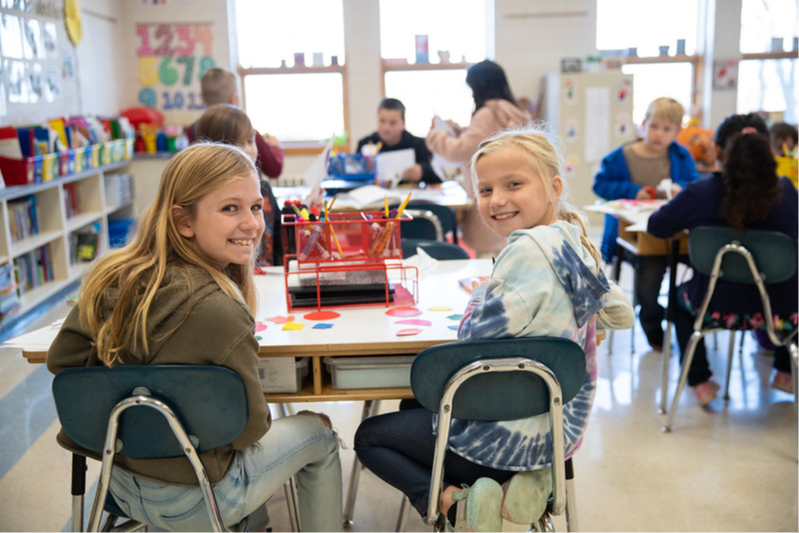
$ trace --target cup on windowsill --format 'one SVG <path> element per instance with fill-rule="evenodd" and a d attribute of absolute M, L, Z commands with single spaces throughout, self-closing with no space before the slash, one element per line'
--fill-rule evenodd
<path fill-rule="evenodd" d="M 660 56 L 668 56 L 669 54 L 669 50 L 670 46 L 668 45 L 662 45 L 664 46 L 659 46 L 659 50 Z"/>

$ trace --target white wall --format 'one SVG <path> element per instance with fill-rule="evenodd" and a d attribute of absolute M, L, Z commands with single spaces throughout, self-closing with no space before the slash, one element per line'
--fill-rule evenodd
<path fill-rule="evenodd" d="M 123 53 L 123 44 L 120 38 L 121 32 L 121 5 L 119 0 L 81 0 L 83 39 L 76 49 L 78 73 L 78 83 L 80 90 L 80 112 L 102 115 L 117 115 L 125 106 L 123 95 L 124 84 L 119 83 L 127 69 Z"/>

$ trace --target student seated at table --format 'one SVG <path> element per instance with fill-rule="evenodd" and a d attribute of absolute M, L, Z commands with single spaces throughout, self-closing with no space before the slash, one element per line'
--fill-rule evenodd
<path fill-rule="evenodd" d="M 714 140 L 719 171 L 710 177 L 688 185 L 680 194 L 651 216 L 648 223 L 648 232 L 658 237 L 667 237 L 679 231 L 700 226 L 711 226 L 778 231 L 796 240 L 799 196 L 789 179 L 777 177 L 776 163 L 771 150 L 768 128 L 762 118 L 755 114 L 728 116 L 717 128 Z M 761 300 L 756 286 L 731 285 L 720 279 L 707 313 L 716 315 L 727 325 L 741 325 L 741 329 L 753 329 L 763 322 Z M 678 288 L 678 304 L 674 320 L 682 358 L 693 330 L 694 314 L 701 306 L 709 281 L 706 276 L 695 273 L 692 279 Z M 782 284 L 766 285 L 775 322 L 797 325 L 797 275 Z M 703 340 L 697 345 L 687 379 L 703 406 L 715 399 L 719 385 L 712 380 Z M 788 392 L 793 392 L 789 348 L 784 346 L 775 350 L 773 387 Z"/>
<path fill-rule="evenodd" d="M 191 145 L 174 156 L 163 173 L 155 201 L 139 221 L 133 242 L 98 258 L 83 279 L 78 305 L 70 312 L 47 354 L 47 367 L 54 374 L 71 367 L 134 365 L 219 365 L 236 372 L 244 382 L 248 403 L 248 422 L 239 437 L 231 443 L 199 454 L 211 480 L 224 524 L 229 527 L 253 513 L 292 476 L 297 476 L 300 517 L 304 531 L 342 531 L 342 492 L 338 439 L 327 416 L 308 412 L 272 421 L 258 375 L 258 343 L 255 337 L 256 292 L 253 276 L 256 246 L 264 227 L 261 196 L 256 169 L 249 156 L 237 147 L 209 143 Z M 133 519 L 171 531 L 202 531 L 208 528 L 201 487 L 187 458 L 143 459 L 116 456 L 109 489 L 117 504 Z M 61 432 L 57 442 L 70 451 L 97 458 Z"/>
<path fill-rule="evenodd" d="M 379 104 L 377 116 L 377 131 L 370 135 L 363 138 L 358 142 L 357 151 L 361 152 L 364 146 L 373 145 L 375 150 L 379 147 L 378 153 L 407 149 L 414 149 L 416 164 L 406 169 L 403 173 L 401 183 L 417 183 L 421 182 L 429 184 L 440 183 L 441 179 L 433 170 L 430 163 L 432 156 L 425 143 L 424 139 L 414 136 L 405 129 L 405 106 L 400 100 L 393 98 L 384 98 Z"/>
<path fill-rule="evenodd" d="M 198 140 L 217 142 L 238 146 L 255 162 L 258 156 L 256 141 L 258 135 L 246 113 L 238 107 L 228 104 L 215 104 L 206 110 L 196 124 L 195 130 Z M 262 194 L 265 200 L 263 208 L 263 214 L 265 222 L 265 228 L 258 255 L 258 266 L 283 266 L 283 245 L 280 210 L 276 199 L 269 184 L 266 180 L 259 179 Z"/>
<path fill-rule="evenodd" d="M 604 277 L 598 251 L 588 239 L 582 218 L 563 201 L 563 159 L 548 136 L 535 128 L 506 131 L 482 142 L 471 161 L 471 177 L 477 197 L 479 211 L 489 228 L 510 241 L 499 255 L 487 284 L 474 287 L 458 333 L 459 340 L 544 336 L 566 338 L 579 344 L 586 352 L 586 373 L 580 393 L 563 407 L 566 457 L 571 457 L 580 446 L 586 428 L 596 388 L 596 333 L 598 328 L 626 329 L 633 324 L 634 314 L 624 293 Z M 466 531 L 501 531 L 502 518 L 529 525 L 543 514 L 551 487 L 551 452 L 548 413 L 523 420 L 493 422 L 454 420 L 445 463 L 444 489 L 440 501 L 442 516 L 454 523 L 455 501 L 466 500 L 467 512 Z M 430 473 L 435 445 L 435 413 L 422 408 L 413 408 L 364 419 L 355 436 L 355 450 L 362 463 L 381 478 L 405 493 L 422 516 L 427 512 Z"/>
<path fill-rule="evenodd" d="M 693 158 L 686 148 L 676 143 L 675 139 L 680 131 L 684 112 L 683 106 L 674 99 L 663 97 L 652 101 L 646 111 L 643 123 L 644 137 L 621 146 L 603 159 L 600 170 L 595 177 L 593 189 L 598 196 L 606 200 L 629 199 L 643 200 L 675 196 L 687 184 L 699 178 Z M 652 350 L 662 351 L 664 331 L 661 324 L 665 316 L 665 309 L 659 304 L 658 299 L 664 275 L 668 265 L 668 255 L 637 257 L 634 293 L 640 305 L 639 320 Z M 603 259 L 609 263 L 613 261 L 616 253 L 618 230 L 618 221 L 615 217 L 607 215 L 605 219 L 604 233 L 601 248 Z M 658 191 L 657 186 L 665 179 L 671 179 L 671 185 L 667 191 Z"/>
<path fill-rule="evenodd" d="M 783 122 L 774 122 L 769 130 L 772 147 L 775 155 L 782 157 L 793 157 L 795 153 L 796 147 L 799 142 L 799 133 L 796 126 Z"/>
<path fill-rule="evenodd" d="M 219 104 L 227 104 L 239 107 L 240 101 L 238 86 L 238 79 L 235 73 L 216 67 L 205 72 L 201 79 L 201 95 L 204 105 L 208 107 Z M 282 172 L 284 161 L 284 154 L 278 140 L 272 135 L 262 135 L 256 132 L 255 142 L 257 155 L 256 166 L 270 178 L 278 178 Z M 196 130 L 197 122 L 186 128 L 186 133 L 190 143 L 197 139 Z"/>

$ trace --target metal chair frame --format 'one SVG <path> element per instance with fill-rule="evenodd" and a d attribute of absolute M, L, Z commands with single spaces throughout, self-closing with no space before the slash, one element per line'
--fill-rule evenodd
<path fill-rule="evenodd" d="M 420 219 L 425 220 L 431 224 L 432 224 L 435 235 L 435 240 L 440 241 L 444 241 L 442 225 L 439 218 L 435 214 L 433 211 L 425 209 L 404 209 L 403 214 L 409 215 L 411 219 Z M 403 226 L 402 232 L 405 231 Z"/>
<path fill-rule="evenodd" d="M 679 399 L 686 382 L 689 370 L 697 345 L 707 334 L 725 330 L 725 328 L 702 328 L 704 318 L 713 295 L 718 279 L 724 275 L 721 266 L 725 255 L 729 253 L 741 255 L 745 260 L 753 283 L 757 288 L 762 302 L 764 319 L 769 340 L 777 347 L 788 345 L 791 355 L 792 374 L 794 378 L 793 383 L 794 401 L 796 406 L 797 382 L 797 367 L 799 363 L 796 346 L 791 342 L 797 333 L 796 329 L 783 336 L 778 335 L 774 328 L 773 318 L 770 301 L 765 285 L 764 276 L 758 268 L 753 254 L 738 240 L 734 239 L 718 249 L 714 259 L 707 291 L 694 322 L 694 330 L 688 344 L 682 367 L 682 371 L 667 419 L 666 423 L 662 428 L 663 433 L 671 431 Z M 725 390 L 725 399 L 728 398 L 729 383 L 732 361 L 734 337 L 732 338 L 728 360 L 727 380 Z M 796 267 L 794 262 L 794 273 Z"/>
<path fill-rule="evenodd" d="M 438 504 L 444 476 L 444 462 L 450 430 L 454 398 L 459 388 L 468 380 L 478 375 L 489 372 L 528 372 L 542 378 L 549 392 L 549 416 L 553 447 L 552 469 L 553 485 L 553 500 L 541 520 L 548 521 L 547 515 L 557 516 L 567 512 L 568 531 L 578 531 L 577 518 L 574 509 L 574 489 L 567 490 L 567 483 L 573 485 L 573 480 L 566 481 L 565 450 L 563 440 L 563 397 L 560 385 L 554 373 L 546 366 L 538 362 L 527 358 L 511 357 L 512 358 L 476 360 L 464 366 L 452 376 L 445 387 L 438 413 L 439 418 L 430 489 L 428 498 L 429 502 L 426 523 L 434 526 L 439 524 L 439 515 Z"/>
<path fill-rule="evenodd" d="M 154 397 L 146 386 L 136 386 L 128 396 L 116 403 L 109 414 L 102 447 L 100 475 L 89 518 L 87 533 L 112 532 L 146 531 L 148 525 L 125 516 L 115 514 L 116 503 L 109 505 L 107 499 L 111 497 L 108 491 L 115 456 L 123 449 L 124 443 L 117 438 L 120 430 L 120 419 L 123 413 L 132 407 L 149 408 L 162 416 L 177 441 L 181 451 L 189 461 L 197 478 L 205 502 L 213 533 L 244 533 L 250 524 L 250 516 L 232 528 L 226 528 L 222 520 L 210 480 L 196 448 L 199 444 L 199 438 L 189 434 L 171 406 L 165 402 Z M 86 456 L 73 453 L 72 464 L 72 533 L 83 533 L 83 501 L 85 492 Z M 109 513 L 106 522 L 101 525 L 103 510 Z M 116 527 L 117 518 L 125 518 L 128 520 Z M 236 374 L 237 379 L 243 394 L 244 384 Z M 230 370 L 219 367 L 212 368 L 232 374 Z M 292 501 L 289 501 L 289 513 L 292 513 Z M 56 382 L 62 377 L 60 373 L 54 382 L 54 391 Z M 292 522 L 292 531 L 299 531 Z M 186 369 L 201 368 L 187 365 Z"/>

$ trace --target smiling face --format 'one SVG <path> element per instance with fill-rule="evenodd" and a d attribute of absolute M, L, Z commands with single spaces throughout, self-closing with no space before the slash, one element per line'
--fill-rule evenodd
<path fill-rule="evenodd" d="M 562 182 L 560 176 L 554 176 L 547 187 L 528 157 L 518 150 L 509 148 L 504 148 L 478 158 L 475 168 L 478 179 L 476 186 L 479 212 L 488 226 L 498 234 L 507 237 L 513 230 L 534 228 L 535 226 L 552 224 L 558 220 L 555 207 L 562 191 Z"/>
<path fill-rule="evenodd" d="M 652 151 L 665 153 L 672 142 L 674 142 L 680 130 L 680 126 L 670 121 L 658 116 L 653 116 L 644 121 L 644 141 Z"/>
<path fill-rule="evenodd" d="M 263 201 L 258 180 L 254 175 L 246 175 L 206 195 L 197 202 L 195 216 L 191 218 L 179 218 L 177 224 L 180 234 L 187 239 L 192 239 L 200 250 L 210 258 L 217 267 L 223 269 L 230 264 L 247 264 L 254 254 L 264 230 Z M 175 205 L 173 212 L 179 213 L 183 208 Z"/>
<path fill-rule="evenodd" d="M 388 146 L 392 146 L 397 144 L 401 141 L 402 134 L 405 129 L 405 121 L 403 120 L 401 110 L 385 109 L 381 108 L 378 112 L 378 124 L 377 129 L 378 135 L 383 143 Z"/>

